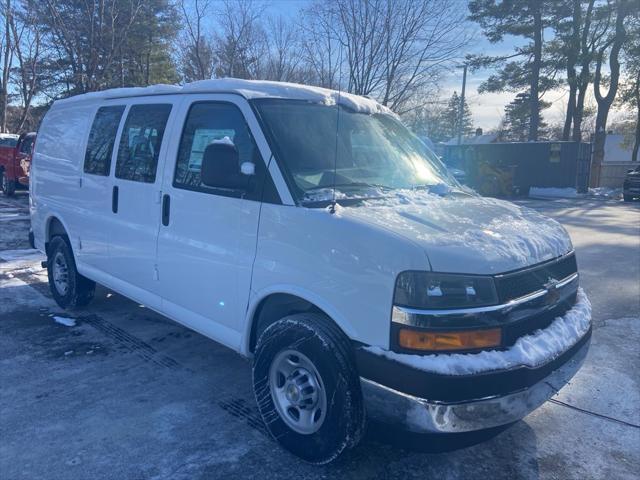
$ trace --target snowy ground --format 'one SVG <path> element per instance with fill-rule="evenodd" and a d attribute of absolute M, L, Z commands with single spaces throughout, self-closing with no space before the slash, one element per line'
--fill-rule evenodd
<path fill-rule="evenodd" d="M 571 384 L 536 412 L 502 432 L 456 437 L 433 437 L 403 434 L 373 424 L 363 443 L 336 464 L 323 467 L 307 466 L 278 448 L 265 434 L 251 392 L 249 364 L 231 351 L 103 288 L 98 290 L 96 300 L 85 309 L 62 313 L 49 297 L 45 274 L 39 266 L 39 256 L 27 250 L 26 194 L 13 199 L 0 198 L 0 479 L 198 479 L 252 477 L 263 478 L 448 478 L 537 479 L 636 478 L 640 466 L 640 205 L 600 199 L 525 200 L 526 204 L 561 221 L 570 231 L 577 251 L 582 283 L 593 303 L 595 327 L 593 343 L 586 364 Z"/>

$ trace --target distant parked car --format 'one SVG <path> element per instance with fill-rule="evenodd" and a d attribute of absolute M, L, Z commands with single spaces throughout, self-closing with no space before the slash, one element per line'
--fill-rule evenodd
<path fill-rule="evenodd" d="M 640 166 L 638 166 L 634 169 L 628 171 L 623 184 L 623 198 L 625 202 L 631 201 L 635 198 L 640 200 Z"/>
<path fill-rule="evenodd" d="M 0 142 L 0 188 L 5 195 L 10 196 L 14 194 L 17 188 L 28 188 L 31 162 L 36 133 L 33 132 L 20 135 L 13 135 L 4 137 L 0 137 L 0 141 L 5 140 L 4 144 Z"/>
<path fill-rule="evenodd" d="M 0 148 L 6 148 L 4 147 L 14 148 L 18 142 L 19 136 L 20 135 L 14 134 L 0 133 Z"/>

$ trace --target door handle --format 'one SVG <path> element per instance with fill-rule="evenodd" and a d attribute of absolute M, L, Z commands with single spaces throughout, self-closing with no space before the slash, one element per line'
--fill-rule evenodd
<path fill-rule="evenodd" d="M 170 197 L 167 193 L 163 195 L 162 204 L 162 223 L 165 227 L 169 225 L 170 215 Z"/>
<path fill-rule="evenodd" d="M 118 207 L 119 187 L 117 186 L 113 186 L 112 195 L 112 212 L 114 213 L 118 213 Z"/>

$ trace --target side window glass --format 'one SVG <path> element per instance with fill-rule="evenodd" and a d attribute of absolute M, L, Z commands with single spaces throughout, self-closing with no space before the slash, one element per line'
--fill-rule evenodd
<path fill-rule="evenodd" d="M 265 168 L 258 149 L 241 112 L 235 105 L 219 102 L 202 102 L 191 105 L 185 124 L 181 138 L 173 183 L 175 187 L 233 196 L 228 192 L 202 185 L 200 175 L 204 150 L 211 143 L 217 141 L 231 141 L 237 148 L 239 155 L 239 164 L 246 162 L 251 162 L 255 164 L 255 178 L 258 185 L 264 177 Z M 245 198 L 256 199 L 257 191 L 250 192 Z"/>
<path fill-rule="evenodd" d="M 84 172 L 95 175 L 108 176 L 110 171 L 111 159 L 117 132 L 125 106 L 109 106 L 99 108 L 95 116 L 91 129 L 85 155 Z"/>
<path fill-rule="evenodd" d="M 20 149 L 20 153 L 29 154 L 31 154 L 32 150 L 32 147 L 34 139 L 32 136 L 29 136 L 24 138 L 22 143 L 21 144 Z"/>
<path fill-rule="evenodd" d="M 148 104 L 146 105 L 135 105 L 130 108 L 120 140 L 116 165 L 116 177 L 122 179 L 148 183 L 155 183 L 158 158 L 166 125 L 172 106 L 168 104 Z"/>

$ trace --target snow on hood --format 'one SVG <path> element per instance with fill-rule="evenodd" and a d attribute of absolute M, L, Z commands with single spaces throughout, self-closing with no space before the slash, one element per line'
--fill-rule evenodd
<path fill-rule="evenodd" d="M 588 331 L 591 325 L 591 304 L 581 287 L 578 291 L 576 304 L 561 317 L 557 317 L 548 327 L 518 339 L 512 347 L 503 351 L 487 351 L 471 354 L 449 354 L 421 355 L 401 354 L 382 349 L 378 347 L 365 347 L 365 350 L 420 370 L 447 375 L 466 375 L 512 368 L 521 366 L 536 367 L 552 361 L 577 343 Z"/>
<path fill-rule="evenodd" d="M 425 250 L 433 271 L 455 273 L 486 274 L 503 273 L 546 261 L 568 253 L 573 248 L 566 230 L 557 222 L 530 209 L 504 201 L 476 196 L 463 197 L 457 196 L 442 197 L 424 192 L 404 191 L 399 194 L 384 199 L 367 201 L 365 206 L 347 207 L 343 209 L 342 216 L 349 217 L 395 232 L 414 242 Z"/>
<path fill-rule="evenodd" d="M 283 82 L 223 78 L 217 79 L 204 80 L 188 83 L 183 86 L 159 84 L 145 87 L 117 88 L 74 96 L 66 99 L 56 101 L 56 104 L 67 103 L 95 99 L 104 99 L 151 95 L 160 95 L 184 93 L 237 93 L 248 99 L 261 98 L 275 98 L 304 100 L 331 105 L 340 104 L 361 113 L 381 113 L 395 115 L 391 110 L 372 99 L 344 92 L 306 85 Z"/>

